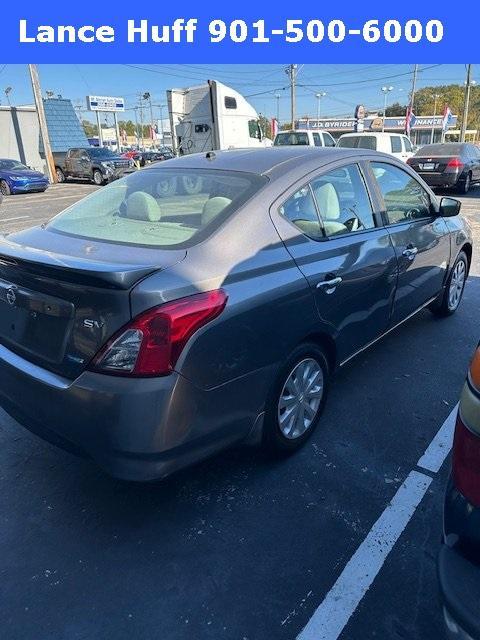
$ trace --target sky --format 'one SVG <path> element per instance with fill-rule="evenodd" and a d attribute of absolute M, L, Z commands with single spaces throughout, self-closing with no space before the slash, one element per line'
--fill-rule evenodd
<path fill-rule="evenodd" d="M 89 94 L 119 96 L 125 98 L 127 110 L 125 118 L 134 120 L 133 108 L 138 102 L 139 94 L 148 91 L 152 97 L 155 119 L 160 117 L 160 105 L 166 105 L 166 89 L 192 86 L 213 79 L 221 81 L 243 94 L 259 112 L 271 118 L 276 115 L 278 101 L 280 121 L 288 121 L 290 106 L 288 79 L 285 71 L 286 65 L 151 65 L 147 64 L 89 65 L 46 65 L 39 65 L 40 78 L 43 92 L 49 90 L 73 101 L 83 118 L 92 119 L 85 106 L 85 96 Z M 309 115 L 317 117 L 317 93 L 326 93 L 321 99 L 321 116 L 352 115 L 356 104 L 363 104 L 368 110 L 383 109 L 382 86 L 394 87 L 388 95 L 388 103 L 398 102 L 406 104 L 411 86 L 413 65 L 394 65 L 298 64 L 297 116 Z M 9 98 L 13 105 L 31 104 L 33 100 L 27 65 L 5 65 L 0 62 L 0 104 L 7 104 L 5 89 L 11 87 Z M 467 65 L 420 64 L 417 87 L 455 83 L 464 84 Z M 473 72 L 474 80 L 476 70 L 474 65 Z M 167 117 L 165 108 L 162 116 Z"/>

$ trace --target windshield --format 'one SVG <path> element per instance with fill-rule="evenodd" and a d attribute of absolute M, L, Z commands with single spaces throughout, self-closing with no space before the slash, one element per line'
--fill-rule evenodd
<path fill-rule="evenodd" d="M 307 145 L 309 145 L 308 136 L 306 132 L 287 132 L 283 133 L 280 133 L 275 137 L 274 146 Z"/>
<path fill-rule="evenodd" d="M 110 149 L 102 147 L 101 148 L 93 147 L 89 149 L 88 150 L 88 151 L 91 156 L 96 158 L 101 157 L 111 157 L 115 155 Z"/>
<path fill-rule="evenodd" d="M 28 167 L 16 160 L 15 160 L 4 159 L 0 160 L 0 170 L 28 170 Z"/>
<path fill-rule="evenodd" d="M 152 165 L 157 168 L 140 171 L 114 182 L 73 205 L 51 220 L 46 227 L 51 230 L 75 236 L 124 244 L 176 248 L 192 246 L 204 238 L 223 220 L 242 205 L 267 182 L 266 178 L 254 174 L 231 171 L 185 169 L 167 169 Z"/>
<path fill-rule="evenodd" d="M 357 136 L 342 136 L 339 140 L 337 144 L 338 147 L 349 148 L 360 148 L 372 150 L 376 150 L 377 146 L 377 140 L 375 136 L 363 135 Z"/>
<path fill-rule="evenodd" d="M 441 143 L 439 144 L 433 144 L 424 146 L 416 152 L 416 155 L 440 156 L 459 155 L 462 153 L 464 147 L 462 144 L 450 143 Z"/>

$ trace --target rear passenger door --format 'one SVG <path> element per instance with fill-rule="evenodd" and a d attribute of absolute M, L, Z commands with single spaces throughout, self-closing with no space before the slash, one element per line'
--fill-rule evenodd
<path fill-rule="evenodd" d="M 388 234 L 374 210 L 365 182 L 361 165 L 353 162 L 325 170 L 304 183 L 293 187 L 290 192 L 272 207 L 272 218 L 287 248 L 309 283 L 316 301 L 319 317 L 319 330 L 327 332 L 337 340 L 339 362 L 343 361 L 383 333 L 387 329 L 395 288 L 396 259 Z"/>
<path fill-rule="evenodd" d="M 392 314 L 392 325 L 400 322 L 436 296 L 442 288 L 450 259 L 450 240 L 444 220 L 436 214 L 432 196 L 409 171 L 398 166 L 383 162 L 371 162 L 371 168 L 383 200 L 383 216 L 394 247 L 398 262 L 397 289 Z"/>

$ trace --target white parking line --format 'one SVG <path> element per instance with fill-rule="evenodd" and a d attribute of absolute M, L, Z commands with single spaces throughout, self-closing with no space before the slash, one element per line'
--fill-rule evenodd
<path fill-rule="evenodd" d="M 412 470 L 349 561 L 335 583 L 296 640 L 337 640 L 346 625 L 375 579 L 392 549 L 414 514 L 434 478 L 418 471 Z M 449 415 L 416 465 L 436 474 L 450 451 L 457 407 L 455 407 Z"/>
<path fill-rule="evenodd" d="M 7 218 L 0 217 L 0 224 L 6 222 L 14 221 L 22 219 L 26 219 L 30 217 L 27 215 L 23 216 L 19 216 Z"/>
<path fill-rule="evenodd" d="M 418 461 L 417 466 L 434 473 L 438 473 L 448 453 L 451 449 L 458 405 L 458 403 L 449 415 L 421 458 Z"/>

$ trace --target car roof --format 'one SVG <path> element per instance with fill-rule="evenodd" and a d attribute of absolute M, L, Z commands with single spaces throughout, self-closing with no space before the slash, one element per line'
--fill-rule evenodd
<path fill-rule="evenodd" d="M 331 147 L 289 146 L 260 149 L 241 149 L 209 152 L 198 154 L 192 154 L 169 160 L 164 164 L 165 168 L 179 168 L 213 169 L 235 171 L 269 176 L 287 173 L 305 167 L 305 174 L 309 171 L 308 165 L 313 165 L 313 169 L 343 159 L 352 158 L 357 160 L 366 155 L 378 155 L 375 152 L 363 149 L 351 149 Z M 143 170 L 149 171 L 155 170 L 154 166 Z M 384 154 L 378 153 L 379 157 Z"/>
<path fill-rule="evenodd" d="M 346 137 L 372 136 L 377 137 L 388 137 L 392 135 L 399 135 L 401 136 L 406 134 L 403 132 L 381 132 L 367 131 L 362 132 L 357 132 L 345 133 L 340 136 L 341 138 Z"/>

